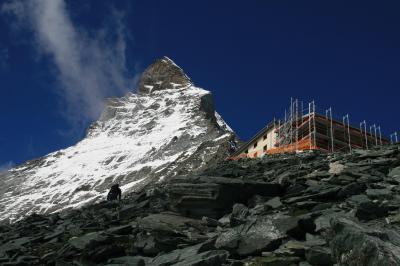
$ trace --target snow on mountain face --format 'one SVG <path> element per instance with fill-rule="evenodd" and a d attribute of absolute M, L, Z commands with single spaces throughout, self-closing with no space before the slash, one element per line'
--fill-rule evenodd
<path fill-rule="evenodd" d="M 24 163 L 0 176 L 0 220 L 8 219 L 12 221 L 31 213 L 49 213 L 68 208 L 78 207 L 91 202 L 103 200 L 110 186 L 115 183 L 119 183 L 124 193 L 139 190 L 151 182 L 159 182 L 169 177 L 201 169 L 207 162 L 227 156 L 227 141 L 235 135 L 215 110 L 210 92 L 194 86 L 184 72 L 171 60 L 165 57 L 152 64 L 143 74 L 139 82 L 138 94 L 130 93 L 124 97 L 110 99 L 99 120 L 91 125 L 85 138 L 72 147 L 49 154 L 44 157 Z"/>

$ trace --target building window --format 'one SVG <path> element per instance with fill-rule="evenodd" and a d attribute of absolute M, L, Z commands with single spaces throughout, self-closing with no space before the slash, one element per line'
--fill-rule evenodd
<path fill-rule="evenodd" d="M 263 140 L 266 140 L 267 139 L 267 135 L 266 133 L 263 137 Z"/>
<path fill-rule="evenodd" d="M 266 145 L 263 147 L 264 151 L 267 151 L 268 147 L 268 145 Z"/>
<path fill-rule="evenodd" d="M 253 146 L 255 149 L 257 146 L 257 142 L 255 142 Z"/>

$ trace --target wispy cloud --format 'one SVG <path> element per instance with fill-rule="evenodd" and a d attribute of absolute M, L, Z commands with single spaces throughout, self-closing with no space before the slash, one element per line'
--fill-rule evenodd
<path fill-rule="evenodd" d="M 0 164 L 0 174 L 5 172 L 10 169 L 15 165 L 13 162 L 10 161 L 2 164 Z"/>
<path fill-rule="evenodd" d="M 64 0 L 12 0 L 2 4 L 1 13 L 11 15 L 12 20 L 9 24 L 16 29 L 27 28 L 33 32 L 35 43 L 39 51 L 46 55 L 51 56 L 57 69 L 57 76 L 61 89 L 61 94 L 66 105 L 65 113 L 72 123 L 81 126 L 92 120 L 97 118 L 103 106 L 103 101 L 106 96 L 122 94 L 132 84 L 132 80 L 128 75 L 125 56 L 126 44 L 126 38 L 122 12 L 110 12 L 111 17 L 107 26 L 97 30 L 93 35 L 93 31 L 89 31 L 74 24 L 72 20 Z"/>

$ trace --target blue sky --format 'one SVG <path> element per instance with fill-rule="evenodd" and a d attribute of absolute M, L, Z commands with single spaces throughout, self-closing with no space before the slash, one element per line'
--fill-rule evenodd
<path fill-rule="evenodd" d="M 400 1 L 221 1 L 191 1 L 69 0 L 0 0 L 1 9 L 0 18 L 0 169 L 40 156 L 75 143 L 83 137 L 87 126 L 98 116 L 104 97 L 119 96 L 135 88 L 135 81 L 142 70 L 157 58 L 166 55 L 182 67 L 197 85 L 213 92 L 218 111 L 242 139 L 246 140 L 275 116 L 281 117 L 291 97 L 297 97 L 307 102 L 315 98 L 318 110 L 323 111 L 331 105 L 336 118 L 350 113 L 350 122 L 356 125 L 365 118 L 369 124 L 380 124 L 385 135 L 400 130 L 397 108 L 400 97 L 400 15 Z"/>

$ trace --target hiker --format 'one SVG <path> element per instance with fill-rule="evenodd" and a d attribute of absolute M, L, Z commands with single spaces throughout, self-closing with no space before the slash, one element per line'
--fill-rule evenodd
<path fill-rule="evenodd" d="M 111 188 L 107 196 L 107 200 L 109 201 L 116 200 L 118 199 L 120 202 L 121 198 L 121 189 L 119 188 L 119 184 L 114 184 Z"/>
<path fill-rule="evenodd" d="M 233 153 L 237 150 L 237 145 L 235 141 L 236 140 L 231 140 L 227 143 L 229 143 L 229 150 L 232 154 Z"/>

